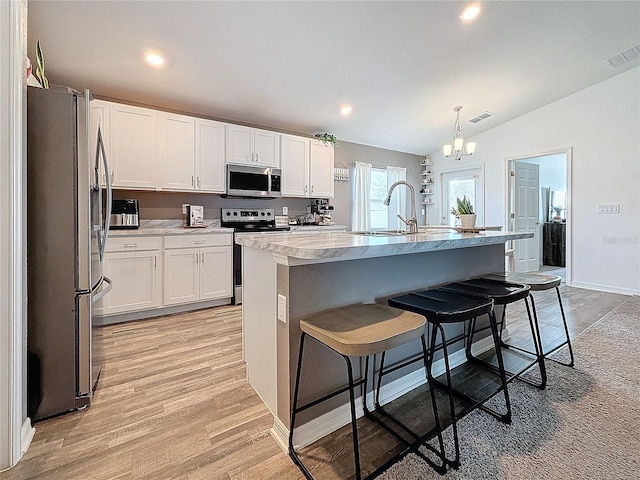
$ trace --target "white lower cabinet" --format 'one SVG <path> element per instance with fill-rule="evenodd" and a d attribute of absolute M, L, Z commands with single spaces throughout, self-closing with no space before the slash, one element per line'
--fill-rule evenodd
<path fill-rule="evenodd" d="M 165 237 L 164 266 L 164 305 L 170 305 L 232 297 L 232 234 L 216 234 L 214 235 L 189 235 Z"/>
<path fill-rule="evenodd" d="M 160 254 L 162 243 L 162 237 L 116 237 L 109 240 L 108 249 L 105 255 L 103 270 L 105 276 L 110 278 L 113 286 L 111 291 L 102 298 L 101 315 L 107 315 L 133 312 L 161 307 L 161 269 L 161 261 Z"/>

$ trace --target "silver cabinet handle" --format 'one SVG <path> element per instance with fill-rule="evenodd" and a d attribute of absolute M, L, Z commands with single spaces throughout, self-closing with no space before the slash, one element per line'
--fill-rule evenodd
<path fill-rule="evenodd" d="M 206 242 L 205 240 L 197 240 L 199 241 L 194 241 L 194 244 L 198 245 L 203 244 L 207 243 Z"/>
<path fill-rule="evenodd" d="M 194 253 L 195 261 L 196 264 L 200 263 L 199 262 L 198 253 Z"/>
<path fill-rule="evenodd" d="M 138 243 L 125 243 L 124 246 L 126 248 L 136 248 L 138 247 Z"/>
<path fill-rule="evenodd" d="M 306 194 L 308 190 L 308 185 L 305 185 L 304 188 L 304 193 Z"/>
<path fill-rule="evenodd" d="M 314 187 L 312 184 L 311 189 L 311 194 L 315 193 L 314 192 Z"/>
<path fill-rule="evenodd" d="M 158 268 L 157 267 L 157 256 L 154 255 L 154 269 Z"/>
<path fill-rule="evenodd" d="M 113 170 L 111 170 L 111 181 L 113 182 L 115 178 L 115 171 Z"/>
<path fill-rule="evenodd" d="M 204 266 L 205 261 L 205 257 L 204 253 L 201 253 L 201 262 Z"/>
<path fill-rule="evenodd" d="M 197 188 L 200 189 L 201 187 L 201 181 L 199 176 L 196 177 L 197 184 Z"/>
<path fill-rule="evenodd" d="M 192 176 L 192 187 L 195 188 L 194 176 Z"/>

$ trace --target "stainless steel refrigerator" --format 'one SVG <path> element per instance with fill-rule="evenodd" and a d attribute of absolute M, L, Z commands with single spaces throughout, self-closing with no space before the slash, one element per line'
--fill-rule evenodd
<path fill-rule="evenodd" d="M 90 91 L 80 92 L 65 88 L 45 89 L 29 87 L 27 94 L 27 229 L 28 333 L 27 395 L 29 415 L 35 421 L 88 406 L 100 373 L 101 332 L 93 315 L 94 303 L 110 290 L 111 281 L 103 275 L 102 263 L 108 235 L 111 201 L 111 185 L 101 186 L 99 174 L 101 165 L 109 172 L 100 126 L 90 132 Z"/>

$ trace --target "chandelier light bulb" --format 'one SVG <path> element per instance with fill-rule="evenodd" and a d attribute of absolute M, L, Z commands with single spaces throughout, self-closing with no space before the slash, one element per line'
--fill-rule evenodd
<path fill-rule="evenodd" d="M 468 142 L 465 147 L 464 136 L 460 124 L 459 117 L 462 106 L 457 106 L 453 109 L 456 114 L 456 120 L 454 126 L 452 144 L 447 144 L 443 146 L 443 152 L 445 157 L 449 157 L 453 155 L 456 161 L 459 161 L 463 155 L 472 155 L 475 153 L 476 145 L 474 142 Z"/>
<path fill-rule="evenodd" d="M 466 150 L 467 154 L 472 155 L 474 154 L 476 146 L 475 142 L 469 142 L 471 143 L 467 143 Z"/>

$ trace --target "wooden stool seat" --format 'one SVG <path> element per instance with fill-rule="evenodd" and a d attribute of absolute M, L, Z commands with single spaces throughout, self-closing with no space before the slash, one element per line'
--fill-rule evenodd
<path fill-rule="evenodd" d="M 364 356 L 383 352 L 417 339 L 422 335 L 426 321 L 422 315 L 379 304 L 356 304 L 324 311 L 300 321 L 301 330 L 341 354 L 349 356 Z"/>
<path fill-rule="evenodd" d="M 562 280 L 561 276 L 535 273 L 524 273 L 507 272 L 503 273 L 496 273 L 489 275 L 483 278 L 495 279 L 505 282 L 521 283 L 529 286 L 532 291 L 542 291 L 551 289 L 559 286 Z"/>

